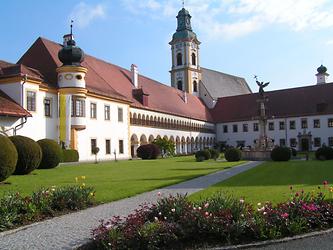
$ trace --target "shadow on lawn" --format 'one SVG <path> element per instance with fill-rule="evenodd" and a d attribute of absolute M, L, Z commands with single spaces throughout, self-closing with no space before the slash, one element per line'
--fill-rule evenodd
<path fill-rule="evenodd" d="M 192 171 L 207 170 L 213 170 L 211 171 L 218 170 L 222 170 L 225 168 L 209 168 L 211 167 L 203 168 L 197 168 L 193 167 L 195 168 L 183 168 L 171 169 L 171 171 Z"/>

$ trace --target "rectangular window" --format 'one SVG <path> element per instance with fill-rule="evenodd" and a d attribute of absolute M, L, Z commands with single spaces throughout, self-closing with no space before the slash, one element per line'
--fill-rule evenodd
<path fill-rule="evenodd" d="M 254 123 L 253 126 L 253 131 L 259 131 L 259 127 L 258 123 Z"/>
<path fill-rule="evenodd" d="M 317 137 L 315 138 L 314 139 L 314 147 L 321 147 L 321 138 Z"/>
<path fill-rule="evenodd" d="M 123 109 L 122 108 L 118 108 L 118 122 L 123 122 Z"/>
<path fill-rule="evenodd" d="M 284 139 L 280 139 L 280 146 L 282 147 L 286 146 L 286 140 Z"/>
<path fill-rule="evenodd" d="M 224 133 L 228 133 L 228 125 L 223 125 L 223 131 Z"/>
<path fill-rule="evenodd" d="M 294 149 L 297 145 L 297 142 L 295 138 L 291 138 L 290 141 L 290 147 L 294 147 Z"/>
<path fill-rule="evenodd" d="M 296 122 L 294 121 L 290 121 L 289 124 L 289 128 L 293 130 L 294 129 L 296 129 Z"/>
<path fill-rule="evenodd" d="M 248 124 L 243 124 L 243 132 L 248 132 Z"/>
<path fill-rule="evenodd" d="M 272 131 L 274 130 L 274 122 L 269 122 L 268 126 L 269 124 L 269 130 Z"/>
<path fill-rule="evenodd" d="M 108 139 L 106 140 L 105 141 L 106 154 L 111 154 L 111 141 Z"/>
<path fill-rule="evenodd" d="M 238 148 L 242 148 L 245 147 L 245 141 L 237 141 L 237 146 Z"/>
<path fill-rule="evenodd" d="M 95 146 L 96 148 L 97 146 L 97 140 L 95 139 L 91 139 L 91 154 L 93 154 Z"/>
<path fill-rule="evenodd" d="M 27 91 L 27 110 L 30 111 L 36 111 L 36 92 L 31 91 Z"/>
<path fill-rule="evenodd" d="M 313 122 L 313 128 L 320 128 L 320 120 L 318 119 L 314 119 Z"/>
<path fill-rule="evenodd" d="M 72 117 L 85 117 L 85 101 L 86 100 L 74 97 L 72 99 L 72 111 L 71 113 Z"/>
<path fill-rule="evenodd" d="M 328 121 L 328 127 L 333 127 L 333 118 L 329 118 Z"/>
<path fill-rule="evenodd" d="M 110 106 L 109 105 L 105 105 L 104 110 L 105 120 L 110 120 Z"/>
<path fill-rule="evenodd" d="M 301 128 L 304 129 L 308 128 L 307 118 L 306 120 L 305 118 L 301 120 Z"/>
<path fill-rule="evenodd" d="M 238 132 L 238 126 L 239 125 L 235 124 L 233 126 L 233 132 L 236 133 Z"/>
<path fill-rule="evenodd" d="M 333 137 L 328 137 L 328 145 L 329 147 L 333 147 Z"/>
<path fill-rule="evenodd" d="M 123 154 L 124 152 L 124 145 L 123 140 L 119 140 L 119 154 Z"/>
<path fill-rule="evenodd" d="M 281 130 L 285 130 L 285 122 L 284 121 L 280 121 L 279 124 L 279 129 Z"/>
<path fill-rule="evenodd" d="M 97 104 L 95 103 L 90 103 L 90 116 L 92 119 L 96 119 L 97 117 Z"/>
<path fill-rule="evenodd" d="M 44 101 L 44 113 L 46 117 L 51 117 L 51 99 L 47 98 L 45 98 Z"/>

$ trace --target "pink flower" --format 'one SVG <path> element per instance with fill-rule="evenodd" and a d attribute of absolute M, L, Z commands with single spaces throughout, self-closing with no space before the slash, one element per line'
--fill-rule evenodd
<path fill-rule="evenodd" d="M 161 196 L 161 192 L 158 192 L 157 195 L 160 196 Z"/>
<path fill-rule="evenodd" d="M 170 210 L 173 212 L 175 212 L 176 211 L 174 207 L 173 209 Z"/>
<path fill-rule="evenodd" d="M 199 206 L 198 209 L 199 210 L 203 209 Z"/>
<path fill-rule="evenodd" d="M 209 213 L 207 212 L 205 212 L 205 216 L 209 216 Z"/>
<path fill-rule="evenodd" d="M 243 204 L 244 203 L 244 199 L 240 199 L 240 203 Z"/>
<path fill-rule="evenodd" d="M 324 187 L 325 186 L 328 185 L 328 181 L 326 180 L 324 181 L 323 182 Z"/>
<path fill-rule="evenodd" d="M 207 203 L 203 206 L 206 208 L 210 207 L 209 206 L 209 203 Z"/>
<path fill-rule="evenodd" d="M 281 214 L 281 217 L 285 219 L 286 219 L 290 216 L 289 215 L 288 213 L 285 213 Z"/>

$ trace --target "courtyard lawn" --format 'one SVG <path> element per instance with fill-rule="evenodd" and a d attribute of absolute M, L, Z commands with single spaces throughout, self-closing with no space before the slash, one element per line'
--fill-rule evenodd
<path fill-rule="evenodd" d="M 242 173 L 227 180 L 217 184 L 207 189 L 190 196 L 190 200 L 200 200 L 212 195 L 220 191 L 229 193 L 239 198 L 243 198 L 248 202 L 255 204 L 270 201 L 274 203 L 282 202 L 288 200 L 292 193 L 301 192 L 302 189 L 306 192 L 313 192 L 324 191 L 325 192 L 327 198 L 332 198 L 332 194 L 327 186 L 325 191 L 323 185 L 323 181 L 328 181 L 329 185 L 333 184 L 333 161 L 314 161 L 300 161 L 278 162 L 266 162 L 253 169 Z M 292 190 L 290 190 L 290 186 L 292 186 Z"/>
<path fill-rule="evenodd" d="M 185 157 L 177 157 L 166 159 L 151 160 L 147 161 L 139 160 L 131 160 L 93 164 L 86 164 L 68 165 L 60 166 L 54 169 L 38 170 L 33 171 L 31 174 L 23 176 L 12 176 L 5 181 L 6 184 L 0 184 L 0 197 L 5 193 L 9 191 L 19 192 L 23 194 L 30 194 L 41 187 L 45 187 L 69 185 L 75 184 L 75 177 L 85 176 L 85 180 L 81 180 L 88 186 L 93 186 L 96 190 L 96 198 L 97 202 L 108 202 L 135 195 L 136 194 L 177 183 L 214 172 L 243 163 L 244 162 L 232 163 L 211 160 L 202 162 L 196 162 L 193 155 Z"/>

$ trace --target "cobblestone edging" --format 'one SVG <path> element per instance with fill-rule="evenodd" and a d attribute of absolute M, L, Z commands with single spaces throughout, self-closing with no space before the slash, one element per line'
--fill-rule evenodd
<path fill-rule="evenodd" d="M 258 249 L 256 248 L 263 249 L 294 249 L 292 250 L 299 249 L 316 249 L 320 250 L 327 249 L 333 249 L 333 240 L 323 244 L 329 244 L 329 248 L 320 248 L 318 245 L 320 239 L 317 238 L 320 236 L 324 236 L 329 235 L 333 239 L 333 228 L 332 228 L 321 231 L 317 231 L 291 237 L 287 237 L 275 240 L 269 240 L 245 244 L 236 245 L 219 247 L 213 247 L 209 249 L 214 250 L 222 250 L 245 249 Z M 296 241 L 298 240 L 303 240 L 312 241 L 316 246 L 315 248 L 304 241 L 304 244 Z M 294 246 L 290 246 L 290 243 L 295 243 Z M 317 239 L 313 239 L 314 236 Z"/>
<path fill-rule="evenodd" d="M 156 193 L 160 192 L 165 196 L 172 194 L 192 194 L 233 176 L 250 169 L 262 163 L 260 162 L 249 162 L 241 165 L 187 181 L 174 185 L 137 195 L 133 197 L 101 205 L 88 209 L 54 218 L 9 231 L 0 233 L 0 249 L 13 249 L 17 250 L 30 249 L 38 250 L 51 249 L 74 249 L 88 242 L 91 237 L 91 230 L 95 228 L 99 225 L 99 221 L 103 219 L 109 219 L 114 216 L 126 216 L 143 203 L 155 203 L 159 197 Z"/>

